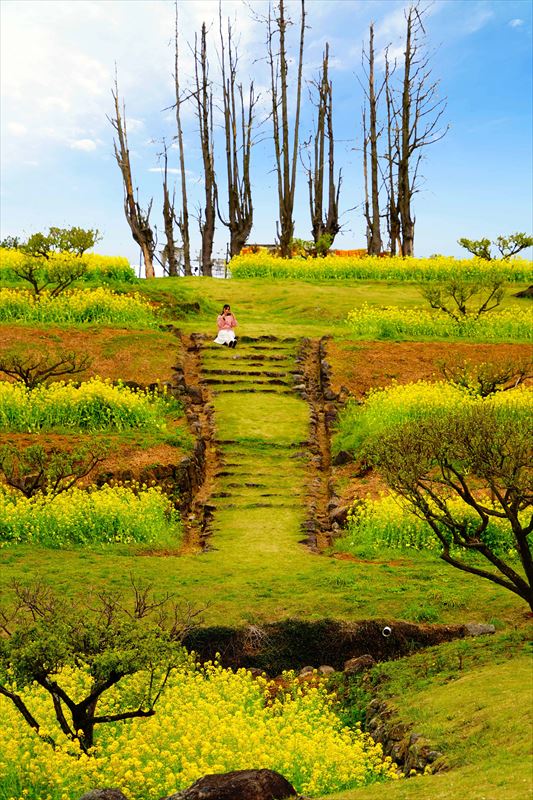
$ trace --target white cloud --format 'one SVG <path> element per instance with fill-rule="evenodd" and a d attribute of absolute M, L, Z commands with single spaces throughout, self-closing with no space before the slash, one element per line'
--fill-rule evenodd
<path fill-rule="evenodd" d="M 522 26 L 524 24 L 524 20 L 519 18 L 514 18 L 516 19 L 511 19 L 508 24 L 510 27 L 515 28 Z"/>
<path fill-rule="evenodd" d="M 97 149 L 97 142 L 91 139 L 79 139 L 71 142 L 70 147 L 71 149 L 76 150 L 87 152 L 91 152 Z"/>
<path fill-rule="evenodd" d="M 158 173 L 162 174 L 164 171 L 163 167 L 153 167 L 148 169 L 148 172 L 154 173 Z M 168 173 L 171 174 L 181 175 L 181 170 L 178 168 L 168 167 L 167 170 Z"/>
<path fill-rule="evenodd" d="M 16 122 L 8 122 L 7 129 L 10 134 L 16 137 L 23 136 L 27 134 L 28 130 L 27 126 L 23 124 Z"/>

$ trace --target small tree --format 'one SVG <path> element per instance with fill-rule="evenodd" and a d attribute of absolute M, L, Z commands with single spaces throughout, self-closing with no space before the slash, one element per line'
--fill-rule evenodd
<path fill-rule="evenodd" d="M 28 725 L 54 748 L 57 744 L 55 738 L 40 733 L 43 725 L 25 701 L 19 689 L 37 683 L 50 696 L 58 724 L 63 734 L 85 753 L 91 755 L 96 726 L 108 723 L 151 716 L 172 672 L 185 663 L 186 655 L 180 643 L 183 637 L 193 626 L 193 621 L 199 612 L 180 605 L 169 595 L 156 598 L 148 587 L 140 587 L 133 582 L 133 598 L 125 604 L 118 595 L 103 593 L 87 602 L 87 594 L 77 603 L 57 597 L 47 585 L 39 584 L 27 587 L 19 585 L 13 587 L 13 598 L 0 611 L 0 694 L 11 700 Z M 114 713 L 98 714 L 98 706 L 104 694 L 128 677 L 142 670 L 144 678 L 121 697 L 122 707 Z M 81 696 L 60 678 L 65 667 L 80 668 L 89 676 L 89 683 Z"/>
<path fill-rule="evenodd" d="M 533 530 L 533 518 L 530 511 L 533 498 L 531 474 L 533 431 L 533 415 L 524 413 L 519 418 L 507 409 L 479 403 L 472 407 L 452 410 L 420 420 L 407 422 L 371 443 L 368 448 L 370 460 L 378 468 L 390 487 L 405 499 L 411 512 L 428 523 L 441 545 L 441 558 L 458 569 L 489 580 L 521 597 L 533 611 L 533 560 L 529 538 Z M 509 551 L 516 557 L 504 555 L 492 543 L 489 528 L 492 519 L 506 524 L 509 536 Z M 474 552 L 493 569 L 487 569 L 467 556 L 468 552 Z M 464 502 L 465 513 L 458 510 L 457 499 Z"/>
<path fill-rule="evenodd" d="M 102 237 L 97 229 L 84 229 L 80 227 L 73 226 L 69 228 L 63 228 L 51 227 L 49 230 L 49 239 L 51 240 L 52 248 L 62 252 L 71 253 L 81 257 L 85 252 L 93 247 Z"/>
<path fill-rule="evenodd" d="M 500 391 L 505 391 L 515 388 L 529 378 L 533 377 L 533 364 L 530 358 L 517 361 L 510 361 L 495 363 L 472 364 L 465 361 L 461 363 L 440 362 L 439 367 L 446 380 L 469 391 L 481 397 L 488 397 Z"/>
<path fill-rule="evenodd" d="M 28 255 L 21 263 L 11 268 L 13 273 L 30 284 L 36 298 L 39 299 L 42 292 L 47 289 L 52 297 L 58 296 L 76 281 L 84 276 L 87 271 L 87 265 L 85 261 L 77 258 L 54 261 L 49 260 L 48 255 L 40 257 L 33 255 Z"/>
<path fill-rule="evenodd" d="M 524 233 L 516 233 L 507 237 L 499 236 L 492 244 L 495 245 L 503 260 L 507 260 L 527 248 L 533 247 L 533 238 Z M 494 257 L 491 252 L 491 242 L 489 239 L 485 238 L 478 240 L 470 240 L 466 238 L 460 238 L 457 242 L 475 256 L 484 260 L 493 260 Z"/>
<path fill-rule="evenodd" d="M 434 286 L 430 284 L 421 288 L 421 293 L 433 309 L 442 311 L 449 316 L 456 322 L 461 323 L 470 320 L 477 320 L 484 314 L 488 313 L 499 306 L 505 294 L 503 286 L 504 282 L 502 278 L 496 276 L 477 282 L 469 282 L 459 278 L 451 279 L 441 286 Z"/>
<path fill-rule="evenodd" d="M 22 449 L 11 444 L 0 447 L 0 474 L 7 485 L 22 493 L 25 497 L 30 498 L 38 494 L 48 495 L 53 497 L 63 492 L 67 491 L 92 472 L 94 468 L 104 460 L 106 448 L 100 444 L 94 443 L 83 447 L 79 447 L 69 452 L 55 448 L 47 450 L 40 445 L 32 445 Z"/>
<path fill-rule="evenodd" d="M 66 375 L 73 375 L 81 373 L 88 369 L 91 363 L 89 355 L 72 352 L 66 353 L 58 350 L 55 354 L 38 351 L 33 351 L 24 355 L 14 354 L 8 354 L 0 357 L 0 372 L 24 384 L 28 389 L 32 389 L 41 384 L 46 384 L 49 380 Z"/>

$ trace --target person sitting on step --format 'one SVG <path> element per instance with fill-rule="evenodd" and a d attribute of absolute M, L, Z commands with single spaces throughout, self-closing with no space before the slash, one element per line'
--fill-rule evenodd
<path fill-rule="evenodd" d="M 232 348 L 236 347 L 237 341 L 234 330 L 237 325 L 237 321 L 230 308 L 230 304 L 225 304 L 220 315 L 217 318 L 218 335 L 214 341 L 215 343 L 224 345 Z"/>

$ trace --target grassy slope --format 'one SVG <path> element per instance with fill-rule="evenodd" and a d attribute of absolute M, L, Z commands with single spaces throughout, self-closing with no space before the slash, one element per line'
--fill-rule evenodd
<path fill-rule="evenodd" d="M 530 796 L 533 789 L 530 746 L 533 721 L 533 684 L 531 680 L 531 658 L 519 634 L 447 644 L 410 658 L 386 665 L 383 670 L 388 675 L 387 692 L 404 722 L 413 722 L 413 731 L 429 739 L 434 747 L 443 753 L 452 770 L 442 773 L 328 796 L 328 800 L 420 800 L 430 797 L 434 800 L 455 800 L 459 798 L 478 800 L 520 800 Z M 463 663 L 459 670 L 459 657 Z"/>
<path fill-rule="evenodd" d="M 250 490 L 235 488 L 232 500 L 220 499 L 212 550 L 199 556 L 145 555 L 125 547 L 104 551 L 62 550 L 60 574 L 56 552 L 23 547 L 0 550 L 0 588 L 14 579 L 46 578 L 68 595 L 81 585 L 122 589 L 129 585 L 130 574 L 151 582 L 158 590 L 177 591 L 195 603 L 211 602 L 204 619 L 211 623 L 232 624 L 295 616 L 317 620 L 326 616 L 360 619 L 367 617 L 423 619 L 428 607 L 443 621 L 495 621 L 500 629 L 523 622 L 523 606 L 507 592 L 467 576 L 424 554 L 370 562 L 343 561 L 310 554 L 298 545 L 303 511 L 299 499 L 302 489 L 302 464 L 296 460 L 269 460 L 261 448 L 270 439 L 285 444 L 305 438 L 306 405 L 292 398 L 276 398 L 275 407 L 263 396 L 220 395 L 216 400 L 216 415 L 221 437 L 240 440 L 232 476 L 243 484 L 250 475 L 261 481 L 261 468 L 271 489 L 282 488 L 292 502 L 274 504 L 273 509 L 249 508 Z M 477 800 L 513 800 L 527 796 L 527 711 L 528 661 L 522 655 L 511 661 L 481 664 L 444 684 L 438 678 L 419 685 L 409 670 L 418 663 L 410 659 L 397 663 L 397 669 L 405 672 L 405 682 L 398 681 L 392 696 L 404 719 L 414 721 L 416 731 L 444 744 L 446 755 L 457 767 L 449 773 L 338 794 L 336 800 L 395 798 L 473 798 Z M 363 302 L 412 306 L 423 304 L 415 286 L 353 283 L 312 285 L 288 282 L 271 285 L 261 281 L 165 280 L 142 286 L 155 296 L 164 292 L 185 302 L 200 301 L 200 313 L 187 315 L 178 324 L 186 331 L 213 332 L 215 316 L 223 302 L 230 302 L 240 320 L 240 334 L 274 333 L 279 336 L 347 336 L 343 321 L 348 310 Z M 522 302 L 509 297 L 507 304 L 522 308 Z M 255 456 L 262 452 L 260 470 Z"/>

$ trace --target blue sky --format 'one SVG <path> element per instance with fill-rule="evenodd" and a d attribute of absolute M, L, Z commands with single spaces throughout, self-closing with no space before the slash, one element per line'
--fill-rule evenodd
<path fill-rule="evenodd" d="M 121 179 L 113 156 L 112 131 L 106 116 L 112 113 L 111 89 L 116 61 L 121 93 L 126 103 L 132 164 L 142 200 L 154 195 L 152 218 L 160 230 L 160 174 L 157 157 L 162 136 L 170 141 L 175 132 L 173 113 L 163 110 L 173 102 L 173 2 L 162 0 L 1 0 L 2 61 L 1 154 L 1 236 L 29 234 L 52 225 L 98 227 L 105 235 L 97 250 L 111 254 L 124 254 L 137 264 L 138 252 L 123 216 Z M 448 103 L 445 117 L 451 128 L 445 139 L 429 148 L 424 168 L 425 182 L 415 201 L 417 255 L 464 253 L 455 241 L 461 236 L 476 238 L 532 230 L 532 4 L 527 0 L 435 0 L 428 9 L 427 30 L 434 74 Z M 305 79 L 315 77 L 325 42 L 330 42 L 338 165 L 343 167 L 344 180 L 340 206 L 345 210 L 361 205 L 363 185 L 361 161 L 361 47 L 372 19 L 376 26 L 376 46 L 400 47 L 404 26 L 404 2 L 393 0 L 307 0 Z M 241 66 L 244 80 L 252 74 L 262 95 L 262 114 L 268 109 L 266 64 L 259 60 L 264 51 L 264 30 L 253 14 L 265 13 L 266 1 L 222 0 L 223 15 L 230 15 L 241 38 Z M 254 154 L 253 172 L 255 219 L 251 240 L 269 242 L 275 240 L 276 196 L 269 122 L 264 123 Z M 217 0 L 188 0 L 180 3 L 184 80 L 192 74 L 192 58 L 185 45 L 204 20 L 213 26 L 209 38 L 216 43 Z M 192 106 L 185 116 L 187 175 L 193 205 L 201 198 L 200 151 Z M 364 247 L 365 227 L 360 208 L 343 215 L 344 231 L 336 240 L 338 248 Z M 299 172 L 295 213 L 297 237 L 310 238 L 305 175 Z M 305 91 L 301 133 L 303 139 L 310 131 L 311 105 Z M 225 253 L 226 230 L 219 224 L 215 242 L 219 255 Z M 177 151 L 171 151 L 172 178 L 177 179 Z M 218 172 L 223 180 L 223 149 L 218 147 Z M 299 3 L 287 2 L 296 21 Z M 216 83 L 216 55 L 211 55 L 213 77 Z M 194 226 L 193 246 L 200 240 Z"/>

